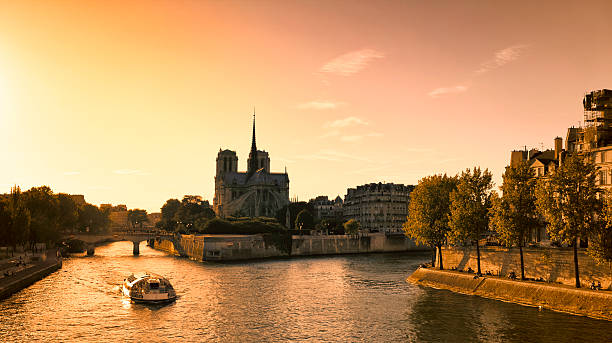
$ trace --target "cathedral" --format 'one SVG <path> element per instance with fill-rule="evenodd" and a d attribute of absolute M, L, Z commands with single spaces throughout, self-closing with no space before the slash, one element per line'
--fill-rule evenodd
<path fill-rule="evenodd" d="M 281 173 L 270 173 L 270 159 L 266 151 L 257 150 L 255 134 L 255 115 L 253 115 L 253 123 L 252 144 L 248 159 L 246 172 L 238 172 L 238 158 L 235 151 L 220 149 L 216 161 L 215 194 L 213 201 L 213 209 L 218 217 L 256 217 L 261 216 L 274 217 L 278 210 L 289 203 L 289 180 L 287 172 Z"/>

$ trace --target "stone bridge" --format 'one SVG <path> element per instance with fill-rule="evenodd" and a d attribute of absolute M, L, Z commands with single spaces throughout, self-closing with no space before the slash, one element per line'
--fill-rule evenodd
<path fill-rule="evenodd" d="M 78 240 L 84 242 L 87 247 L 87 255 L 91 256 L 94 255 L 95 250 L 95 246 L 106 242 L 125 241 L 129 241 L 133 242 L 133 253 L 135 256 L 139 255 L 139 246 L 142 241 L 147 241 L 155 239 L 165 239 L 173 241 L 175 238 L 174 234 L 160 231 L 141 231 L 135 230 L 133 231 L 127 231 L 115 232 L 104 234 L 94 234 L 80 233 L 68 235 L 64 238 Z"/>

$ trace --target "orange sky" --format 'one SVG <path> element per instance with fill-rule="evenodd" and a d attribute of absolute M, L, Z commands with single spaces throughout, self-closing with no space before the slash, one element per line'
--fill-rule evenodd
<path fill-rule="evenodd" d="M 90 203 L 120 203 L 157 212 L 166 199 L 196 193 L 213 202 L 215 155 L 220 147 L 237 150 L 240 170 L 246 169 L 253 105 L 257 108 L 257 145 L 270 153 L 272 171 L 289 170 L 291 195 L 305 201 L 317 195 L 344 196 L 347 187 L 378 181 L 414 184 L 423 176 L 442 172 L 453 173 L 477 165 L 493 170 L 498 186 L 511 150 L 521 147 L 551 147 L 554 136 L 565 136 L 566 128 L 582 120 L 581 100 L 585 91 L 612 87 L 611 2 L 515 1 L 232 1 L 116 1 L 0 1 L 0 192 L 7 192 L 14 183 L 25 189 L 46 183 L 57 192 L 84 194 Z"/>

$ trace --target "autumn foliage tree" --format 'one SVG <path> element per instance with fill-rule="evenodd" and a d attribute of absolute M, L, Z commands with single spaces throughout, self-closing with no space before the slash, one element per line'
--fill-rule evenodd
<path fill-rule="evenodd" d="M 490 204 L 490 194 L 493 186 L 492 175 L 486 168 L 483 172 L 478 166 L 472 170 L 466 169 L 458 178 L 456 189 L 450 193 L 450 209 L 449 226 L 451 230 L 448 235 L 449 241 L 456 243 L 470 241 L 476 243 L 477 259 L 477 273 L 481 275 L 479 241 L 483 233 L 488 229 L 489 219 L 488 215 Z"/>
<path fill-rule="evenodd" d="M 523 248 L 528 235 L 533 229 L 542 224 L 536 209 L 535 187 L 536 183 L 533 171 L 525 161 L 519 164 L 506 167 L 505 173 L 502 176 L 503 182 L 501 188 L 502 193 L 501 198 L 497 193 L 493 193 L 492 200 L 492 206 L 490 212 L 491 226 L 497 234 L 498 238 L 507 247 L 516 246 L 519 248 L 521 268 L 521 279 L 525 279 Z"/>
<path fill-rule="evenodd" d="M 343 224 L 345 234 L 352 235 L 357 234 L 359 231 L 361 226 L 360 225 L 359 221 L 358 221 L 354 219 L 350 219 Z"/>
<path fill-rule="evenodd" d="M 588 237 L 597 224 L 597 212 L 601 210 L 601 202 L 599 198 L 601 191 L 596 185 L 597 168 L 591 160 L 586 157 L 575 154 L 566 158 L 558 169 L 551 174 L 550 178 L 539 183 L 536 190 L 537 207 L 548 223 L 548 232 L 551 238 L 573 246 L 574 256 L 574 265 L 576 288 L 580 287 L 578 256 L 577 251 L 579 238 Z"/>
<path fill-rule="evenodd" d="M 450 230 L 449 222 L 450 210 L 450 194 L 456 189 L 457 181 L 455 177 L 449 177 L 446 175 L 433 175 L 421 179 L 418 184 L 412 192 L 407 220 L 403 225 L 403 229 L 406 235 L 414 239 L 417 243 L 430 246 L 437 249 L 439 258 L 438 265 L 440 269 L 443 269 L 442 253 L 442 246 L 446 243 L 447 235 Z"/>

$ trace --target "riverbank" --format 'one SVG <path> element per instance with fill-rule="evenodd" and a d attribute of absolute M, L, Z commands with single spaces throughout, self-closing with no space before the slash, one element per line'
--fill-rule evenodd
<path fill-rule="evenodd" d="M 21 268 L 17 267 L 13 268 L 7 268 L 6 270 L 10 275 L 3 275 L 0 278 L 0 299 L 4 299 L 38 281 L 55 271 L 61 268 L 62 264 L 62 259 L 58 255 L 56 249 L 46 250 L 46 254 L 38 257 L 40 258 L 36 261 L 33 260 L 26 264 L 25 268 Z"/>
<path fill-rule="evenodd" d="M 271 258 L 282 258 L 298 256 L 310 256 L 377 253 L 416 251 L 430 251 L 427 247 L 418 246 L 410 239 L 402 234 L 369 233 L 360 235 L 298 235 L 288 236 L 260 235 L 181 235 L 171 240 L 165 239 L 158 239 L 149 241 L 149 245 L 155 249 L 167 252 L 174 255 L 182 256 L 199 261 L 229 261 Z"/>
<path fill-rule="evenodd" d="M 566 285 L 538 282 L 513 280 L 492 276 L 486 276 L 475 278 L 474 274 L 452 271 L 420 268 L 407 278 L 407 281 L 418 285 L 440 289 L 444 289 L 459 293 L 472 295 L 546 309 L 599 319 L 612 320 L 612 292 L 606 291 L 595 291 L 588 289 L 577 289 Z"/>

